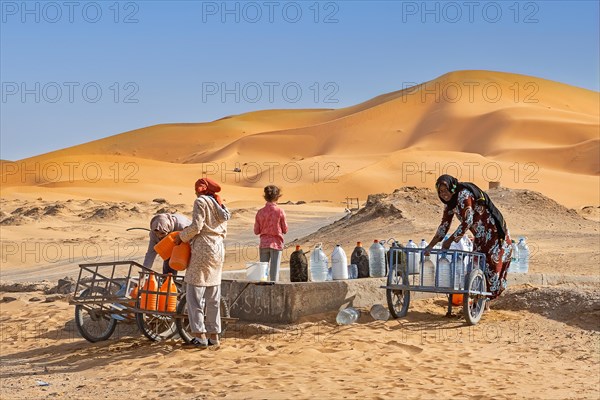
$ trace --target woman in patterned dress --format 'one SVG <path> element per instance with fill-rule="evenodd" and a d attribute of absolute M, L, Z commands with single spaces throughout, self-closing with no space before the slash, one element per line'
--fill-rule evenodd
<path fill-rule="evenodd" d="M 486 254 L 486 259 L 484 273 L 488 289 L 492 294 L 491 299 L 498 297 L 507 286 L 506 276 L 510 264 L 512 249 L 512 243 L 502 215 L 489 198 L 490 197 L 475 185 L 467 182 L 460 182 L 455 178 L 449 175 L 442 175 L 437 180 L 436 187 L 439 198 L 445 205 L 441 222 L 433 239 L 425 250 L 426 255 L 438 242 L 443 241 L 455 214 L 461 223 L 454 232 L 442 245 L 442 249 L 449 249 L 452 242 L 457 242 L 470 230 L 474 236 L 474 251 Z"/>

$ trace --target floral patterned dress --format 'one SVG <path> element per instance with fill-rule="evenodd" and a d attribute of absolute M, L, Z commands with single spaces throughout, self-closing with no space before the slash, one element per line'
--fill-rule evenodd
<path fill-rule="evenodd" d="M 498 231 L 493 217 L 485 205 L 477 203 L 472 193 L 468 189 L 464 189 L 459 192 L 456 206 L 453 210 L 445 206 L 442 221 L 435 234 L 438 239 L 443 240 L 449 229 L 455 214 L 461 224 L 449 238 L 457 242 L 469 229 L 474 236 L 474 251 L 486 254 L 486 263 L 484 273 L 487 283 L 488 290 L 493 293 L 492 298 L 499 296 L 507 286 L 506 276 L 510 263 L 512 251 L 511 241 L 508 230 L 505 237 L 500 240 Z"/>

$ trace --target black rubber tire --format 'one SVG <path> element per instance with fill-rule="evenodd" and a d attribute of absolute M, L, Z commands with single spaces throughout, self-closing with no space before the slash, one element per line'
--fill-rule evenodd
<path fill-rule="evenodd" d="M 176 318 L 176 323 L 177 331 L 182 340 L 186 343 L 188 343 L 192 340 L 193 336 L 189 328 L 189 320 L 187 316 L 187 305 L 186 296 L 182 296 L 182 297 L 177 308 L 177 314 L 184 315 L 184 318 Z M 230 318 L 230 311 L 228 303 L 225 298 L 221 297 L 220 301 L 221 325 L 221 331 L 220 336 L 223 337 L 226 331 L 228 323 L 227 320 L 223 321 L 223 318 Z"/>
<path fill-rule="evenodd" d="M 106 305 L 104 311 L 100 305 L 89 304 L 84 305 L 75 305 L 75 323 L 79 332 L 83 338 L 93 343 L 106 340 L 114 333 L 117 323 L 106 311 Z M 98 287 L 93 287 L 84 290 L 79 297 L 84 298 L 89 296 L 93 293 L 99 293 L 105 296 L 108 294 L 105 288 Z"/>
<path fill-rule="evenodd" d="M 469 325 L 474 325 L 478 323 L 482 316 L 485 308 L 485 303 L 488 299 L 484 296 L 478 296 L 465 294 L 463 297 L 463 314 L 466 320 Z M 482 292 L 486 291 L 486 281 L 483 272 L 479 269 L 474 269 L 468 276 L 465 285 L 465 290 L 473 290 Z"/>
<path fill-rule="evenodd" d="M 389 310 L 391 315 L 396 319 L 405 317 L 407 314 L 410 302 L 410 290 L 398 290 L 386 289 L 386 296 Z M 400 269 L 400 264 L 395 264 L 389 271 L 387 279 L 387 286 L 401 284 L 408 284 L 408 276 L 401 271 L 397 271 Z M 401 277 L 397 274 L 403 275 Z"/>
<path fill-rule="evenodd" d="M 136 321 L 139 329 L 147 338 L 153 341 L 162 341 L 171 338 L 176 332 L 175 318 L 173 316 L 161 315 L 150 312 L 148 313 L 136 313 Z"/>

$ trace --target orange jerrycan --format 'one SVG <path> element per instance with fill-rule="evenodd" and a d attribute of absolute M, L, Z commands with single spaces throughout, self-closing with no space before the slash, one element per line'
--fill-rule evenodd
<path fill-rule="evenodd" d="M 463 301 L 463 295 L 461 294 L 453 294 L 452 297 L 452 303 L 455 307 L 456 306 L 462 305 Z"/>
<path fill-rule="evenodd" d="M 174 239 L 179 233 L 179 231 L 170 233 L 154 246 L 154 250 L 158 253 L 163 260 L 167 260 L 171 257 L 173 250 L 176 245 Z"/>
<path fill-rule="evenodd" d="M 177 288 L 175 284 L 173 279 L 172 274 L 168 274 L 168 276 L 163 283 L 160 288 L 158 298 L 158 311 L 167 312 L 176 312 L 177 302 Z"/>
<path fill-rule="evenodd" d="M 171 257 L 169 262 L 169 266 L 173 269 L 177 271 L 184 271 L 188 266 L 190 260 L 191 254 L 191 248 L 189 243 L 182 242 L 180 245 L 175 246 L 172 252 Z"/>
<path fill-rule="evenodd" d="M 155 276 L 153 271 L 146 280 L 142 288 L 140 296 L 140 309 L 151 310 L 151 311 L 156 310 L 157 304 L 157 298 L 158 284 Z M 148 291 L 149 293 L 143 292 Z"/>
<path fill-rule="evenodd" d="M 129 306 L 131 307 L 135 307 L 136 305 L 136 301 L 138 297 L 138 286 L 137 284 L 133 284 L 136 285 L 132 288 L 130 293 L 129 296 L 132 300 L 129 302 Z"/>

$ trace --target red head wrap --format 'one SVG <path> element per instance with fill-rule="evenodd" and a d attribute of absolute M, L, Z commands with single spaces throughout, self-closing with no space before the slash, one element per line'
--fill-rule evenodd
<path fill-rule="evenodd" d="M 221 188 L 219 184 L 210 178 L 202 178 L 197 180 L 194 186 L 197 193 L 201 195 L 208 195 L 214 197 L 221 206 L 222 204 L 221 197 L 215 193 L 221 192 Z"/>

